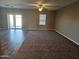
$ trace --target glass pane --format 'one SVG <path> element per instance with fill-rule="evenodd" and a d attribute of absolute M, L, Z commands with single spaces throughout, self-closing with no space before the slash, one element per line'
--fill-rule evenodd
<path fill-rule="evenodd" d="M 16 17 L 16 28 L 22 28 L 22 15 L 16 15 L 15 19 Z"/>
<path fill-rule="evenodd" d="M 46 25 L 46 14 L 40 14 L 39 23 L 39 25 Z"/>
<path fill-rule="evenodd" d="M 12 19 L 14 19 L 12 14 L 10 14 L 9 17 L 9 26 L 10 28 L 14 28 L 14 20 Z"/>

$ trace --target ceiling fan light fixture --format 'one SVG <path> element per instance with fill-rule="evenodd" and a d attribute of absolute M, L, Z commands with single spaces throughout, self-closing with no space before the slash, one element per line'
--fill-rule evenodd
<path fill-rule="evenodd" d="M 44 7 L 43 4 L 39 4 L 41 5 L 38 5 L 38 10 L 41 12 L 42 11 Z"/>
<path fill-rule="evenodd" d="M 43 9 L 43 7 L 40 7 L 38 10 L 41 12 Z"/>

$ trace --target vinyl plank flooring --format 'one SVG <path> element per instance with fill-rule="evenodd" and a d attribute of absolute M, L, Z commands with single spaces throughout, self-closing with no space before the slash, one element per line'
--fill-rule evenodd
<path fill-rule="evenodd" d="M 24 42 L 20 49 L 16 55 L 14 59 L 79 59 L 79 46 L 74 43 L 70 41 L 66 38 L 62 36 L 54 31 L 30 31 L 27 36 L 27 38 Z"/>
<path fill-rule="evenodd" d="M 28 32 L 26 31 L 21 30 L 17 30 L 11 29 L 13 30 L 1 30 L 0 33 L 0 41 L 1 45 L 0 43 L 1 50 L 0 57 L 3 59 L 11 59 L 15 54 L 18 50 L 25 39 L 24 36 L 26 36 Z"/>
<path fill-rule="evenodd" d="M 3 59 L 79 59 L 79 46 L 69 40 L 61 35 L 54 31 L 50 31 L 38 30 L 34 31 L 20 30 L 1 30 L 0 33 L 1 46 L 0 47 L 1 47 L 1 51 L 0 55 L 5 55 L 5 56 L 1 58 Z"/>

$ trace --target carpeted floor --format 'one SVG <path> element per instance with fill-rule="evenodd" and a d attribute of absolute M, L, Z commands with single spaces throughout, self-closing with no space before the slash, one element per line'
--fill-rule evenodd
<path fill-rule="evenodd" d="M 16 53 L 14 58 L 12 59 L 79 59 L 79 46 L 70 41 L 66 38 L 62 36 L 54 31 L 29 31 L 27 35 L 28 36 L 24 36 L 27 37 L 24 41 L 21 47 L 17 53 Z"/>

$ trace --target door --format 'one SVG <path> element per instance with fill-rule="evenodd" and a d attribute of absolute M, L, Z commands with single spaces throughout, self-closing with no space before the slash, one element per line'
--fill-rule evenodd
<path fill-rule="evenodd" d="M 15 27 L 18 28 L 22 28 L 22 15 L 15 15 L 15 25 L 16 23 Z"/>
<path fill-rule="evenodd" d="M 22 28 L 22 15 L 17 15 L 9 14 L 8 17 L 8 28 Z"/>

